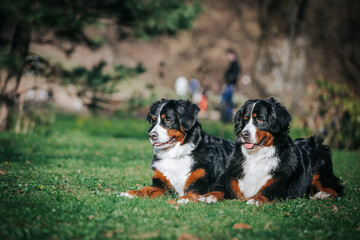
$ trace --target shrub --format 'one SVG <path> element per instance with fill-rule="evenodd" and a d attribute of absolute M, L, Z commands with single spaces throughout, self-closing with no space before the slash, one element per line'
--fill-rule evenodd
<path fill-rule="evenodd" d="M 318 101 L 318 106 L 314 109 L 316 116 L 320 117 L 322 127 L 320 132 L 325 138 L 327 143 L 337 148 L 355 149 L 360 146 L 360 128 L 358 127 L 360 124 L 360 99 L 356 97 L 354 93 L 345 85 L 326 81 L 320 77 L 315 80 L 316 89 L 312 95 L 313 96 L 312 100 Z"/>

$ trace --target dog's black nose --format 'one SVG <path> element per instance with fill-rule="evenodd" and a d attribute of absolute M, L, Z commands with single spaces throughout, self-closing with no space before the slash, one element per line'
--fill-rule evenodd
<path fill-rule="evenodd" d="M 241 137 L 245 140 L 249 138 L 250 136 L 250 132 L 247 130 L 243 130 L 240 135 L 241 135 Z"/>
<path fill-rule="evenodd" d="M 151 140 L 156 140 L 158 136 L 159 135 L 155 132 L 151 132 L 150 134 L 149 132 L 149 136 Z"/>

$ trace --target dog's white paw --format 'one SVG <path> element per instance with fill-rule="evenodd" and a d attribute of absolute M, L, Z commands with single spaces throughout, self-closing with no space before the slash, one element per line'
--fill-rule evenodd
<path fill-rule="evenodd" d="M 177 200 L 177 203 L 180 204 L 186 204 L 190 202 L 190 200 L 185 198 L 184 198 Z"/>
<path fill-rule="evenodd" d="M 137 197 L 126 192 L 121 192 L 120 195 L 120 197 L 125 197 L 131 199 L 135 197 Z"/>
<path fill-rule="evenodd" d="M 259 206 L 260 204 L 260 202 L 259 201 L 254 199 L 251 199 L 247 201 L 246 204 L 250 205 L 254 205 Z"/>
<path fill-rule="evenodd" d="M 309 198 L 314 199 L 316 200 L 317 199 L 323 199 L 330 198 L 331 196 L 331 194 L 327 192 L 321 191 L 319 192 L 318 192 L 313 196 Z"/>
<path fill-rule="evenodd" d="M 206 203 L 213 203 L 217 202 L 217 198 L 211 195 L 206 195 L 208 196 L 203 196 L 199 198 L 199 201 Z"/>

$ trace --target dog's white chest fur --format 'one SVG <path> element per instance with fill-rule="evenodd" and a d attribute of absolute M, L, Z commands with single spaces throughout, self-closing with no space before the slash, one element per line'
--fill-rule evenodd
<path fill-rule="evenodd" d="M 170 182 L 179 196 L 184 196 L 184 186 L 186 181 L 190 174 L 191 168 L 194 162 L 193 158 L 189 155 L 193 148 L 190 144 L 179 145 L 179 143 L 170 149 L 157 152 L 156 153 L 160 160 L 156 161 L 152 166 L 153 167 L 161 172 Z"/>
<path fill-rule="evenodd" d="M 271 147 L 266 147 L 262 148 L 257 151 L 247 155 L 247 151 L 243 146 L 242 148 L 245 158 L 243 165 L 244 177 L 240 179 L 238 179 L 238 183 L 239 187 L 243 194 L 247 198 L 252 197 L 257 194 L 260 189 L 271 177 L 270 172 L 277 167 L 279 162 L 279 158 L 275 156 L 275 149 L 272 145 Z"/>

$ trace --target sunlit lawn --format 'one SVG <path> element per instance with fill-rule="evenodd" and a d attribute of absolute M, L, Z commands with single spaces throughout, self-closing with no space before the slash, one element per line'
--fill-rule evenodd
<path fill-rule="evenodd" d="M 121 191 L 139 188 L 150 184 L 152 171 L 149 167 L 152 157 L 152 150 L 146 136 L 148 125 L 143 119 L 119 119 L 72 117 L 62 116 L 52 127 L 45 127 L 36 133 L 28 135 L 0 134 L 0 239 L 106 239 L 110 238 L 131 239 L 175 239 L 183 233 L 202 239 L 360 239 L 360 152 L 333 151 L 335 174 L 340 176 L 345 185 L 345 196 L 337 199 L 317 201 L 306 199 L 299 199 L 260 206 L 248 206 L 244 202 L 226 201 L 210 205 L 199 203 L 176 207 L 168 204 L 171 194 L 159 199 L 125 199 L 118 196 Z M 206 122 L 203 127 L 209 132 L 233 139 L 232 126 Z M 252 227 L 248 229 L 233 227 L 238 223 L 244 223 Z M 302 131 L 294 131 L 297 136 Z"/>

